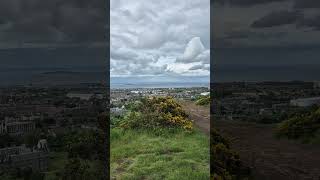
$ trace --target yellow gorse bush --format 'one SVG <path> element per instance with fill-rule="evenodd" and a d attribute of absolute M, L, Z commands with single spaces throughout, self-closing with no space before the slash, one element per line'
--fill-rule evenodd
<path fill-rule="evenodd" d="M 123 122 L 122 122 L 121 126 L 127 128 L 160 128 L 158 127 L 171 128 L 180 127 L 186 130 L 193 130 L 193 123 L 188 117 L 188 116 L 181 106 L 174 98 L 170 97 L 153 97 L 151 98 L 146 98 L 141 100 L 141 106 L 135 109 L 139 114 L 138 116 L 132 112 L 128 113 L 125 117 Z"/>
<path fill-rule="evenodd" d="M 182 108 L 180 104 L 171 97 L 163 97 L 155 98 L 155 97 L 151 99 L 152 104 L 154 105 L 159 113 L 163 113 L 163 120 L 173 126 L 179 126 L 187 130 L 192 130 L 193 128 L 193 123 L 189 118 L 188 120 L 188 116 Z"/>

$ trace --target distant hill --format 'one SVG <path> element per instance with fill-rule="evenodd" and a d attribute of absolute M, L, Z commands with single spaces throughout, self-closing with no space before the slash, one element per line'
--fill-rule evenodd
<path fill-rule="evenodd" d="M 50 74 L 48 75 L 53 74 L 61 74 L 59 75 L 66 74 L 80 74 L 81 72 L 67 71 L 50 71 L 48 72 L 41 73 L 45 75 L 48 74 L 46 75 Z"/>
<path fill-rule="evenodd" d="M 54 86 L 59 85 L 57 86 L 66 85 L 77 85 L 87 83 L 99 83 L 105 80 L 107 76 L 105 72 L 86 72 L 66 71 L 51 71 L 49 72 L 45 72 L 38 75 L 33 76 L 30 82 L 34 85 L 37 86 Z"/>

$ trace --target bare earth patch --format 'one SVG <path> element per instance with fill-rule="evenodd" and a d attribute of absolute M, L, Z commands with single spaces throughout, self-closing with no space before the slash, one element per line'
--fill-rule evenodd
<path fill-rule="evenodd" d="M 199 106 L 190 101 L 181 101 L 180 103 L 189 116 L 189 118 L 193 120 L 195 125 L 203 132 L 208 135 L 210 134 L 210 120 L 209 111 L 210 111 L 209 107 L 207 107 Z"/>

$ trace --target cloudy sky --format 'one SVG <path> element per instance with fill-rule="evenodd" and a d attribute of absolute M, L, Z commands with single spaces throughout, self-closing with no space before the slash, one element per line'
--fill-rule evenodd
<path fill-rule="evenodd" d="M 81 66 L 88 67 L 95 66 L 106 67 L 106 55 L 105 51 L 107 43 L 106 40 L 107 2 L 99 0 L 48 0 L 0 0 L 0 69 L 9 68 L 50 68 L 61 67 L 59 68 Z"/>
<path fill-rule="evenodd" d="M 84 0 L 52 0 L 48 1 L 38 0 L 9 0 L 0 0 L 0 49 L 16 48 L 53 47 L 78 46 L 82 44 L 94 46 L 98 44 L 105 44 L 106 9 L 106 2 L 99 0 L 92 0 L 88 1 Z"/>
<path fill-rule="evenodd" d="M 209 76 L 210 46 L 210 0 L 165 0 L 161 1 L 155 0 L 139 0 L 135 1 L 119 0 L 111 0 L 110 23 L 110 53 L 111 59 L 110 63 L 111 67 L 111 77 L 142 76 Z"/>
<path fill-rule="evenodd" d="M 211 5 L 212 20 L 211 27 L 212 33 L 213 63 L 211 63 L 213 70 L 211 79 L 215 81 L 290 81 L 294 80 L 309 81 L 316 81 L 320 80 L 320 63 L 319 59 L 320 55 L 320 0 L 216 0 Z"/>
<path fill-rule="evenodd" d="M 107 22 L 107 1 L 97 0 L 4 0 L 0 0 L 0 85 L 15 84 L 25 84 L 42 75 L 43 72 L 52 71 L 104 71 L 106 68 L 107 60 L 106 56 L 107 42 L 106 37 L 108 36 L 106 32 Z M 101 79 L 105 78 L 100 74 L 95 77 Z M 84 78 L 79 76 L 78 79 Z"/>
<path fill-rule="evenodd" d="M 320 0 L 217 0 L 212 4 L 213 22 L 211 27 L 213 31 L 213 35 L 214 61 L 215 64 L 240 64 L 263 65 L 269 65 L 320 64 L 319 58 L 320 46 Z"/>

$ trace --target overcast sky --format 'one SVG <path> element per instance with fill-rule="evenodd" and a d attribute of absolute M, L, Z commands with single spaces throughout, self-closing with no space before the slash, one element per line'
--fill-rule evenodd
<path fill-rule="evenodd" d="M 89 67 L 93 66 L 100 67 L 105 67 L 107 62 L 105 50 L 107 47 L 106 37 L 108 36 L 106 32 L 107 20 L 107 1 L 97 0 L 7 0 L 0 0 L 0 69 L 7 68 L 19 68 L 23 67 L 28 68 L 35 68 L 44 67 L 49 68 L 62 67 L 73 67 L 80 66 Z"/>
<path fill-rule="evenodd" d="M 320 64 L 319 58 L 320 52 L 320 0 L 215 0 L 212 6 L 213 18 L 212 30 L 214 35 L 212 45 L 214 49 L 214 64 L 227 64 L 276 65 L 309 64 Z"/>
<path fill-rule="evenodd" d="M 0 0 L 0 49 L 19 48 L 35 48 L 58 47 L 83 46 L 88 47 L 105 46 L 106 42 L 105 38 L 106 36 L 105 30 L 106 24 L 106 2 L 99 0 L 48 0 Z"/>
<path fill-rule="evenodd" d="M 121 0 L 111 0 L 110 35 L 111 45 L 110 49 L 111 63 L 111 76 L 115 77 L 124 76 L 199 76 L 209 76 L 210 46 L 210 4 L 209 0 L 140 0 L 133 1 Z"/>

